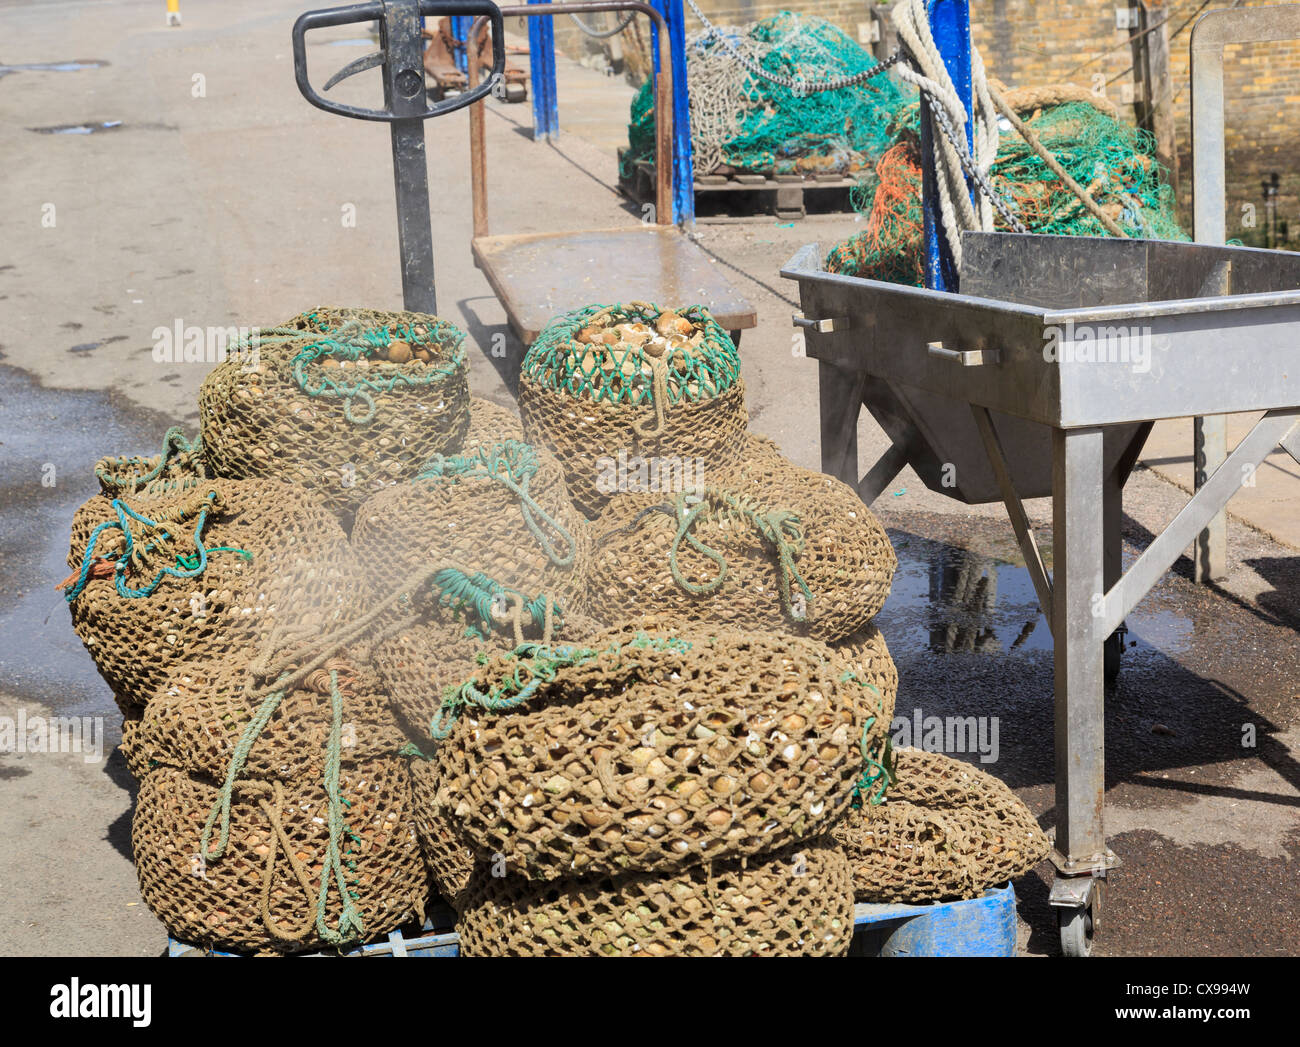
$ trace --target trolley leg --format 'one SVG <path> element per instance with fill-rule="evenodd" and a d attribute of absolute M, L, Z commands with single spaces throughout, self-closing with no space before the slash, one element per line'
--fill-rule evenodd
<path fill-rule="evenodd" d="M 1104 584 L 1107 591 L 1119 581 L 1123 572 L 1122 509 L 1122 479 L 1117 470 L 1106 476 L 1103 491 L 1104 566 L 1103 573 Z M 1104 640 L 1104 677 L 1107 684 L 1113 684 L 1119 675 L 1126 632 L 1126 626 L 1122 624 Z"/>
<path fill-rule="evenodd" d="M 860 376 L 847 372 L 829 363 L 818 361 L 822 471 L 843 481 L 856 490 L 858 486 L 858 463 L 857 424 L 862 401 Z"/>
<path fill-rule="evenodd" d="M 1106 547 L 1104 498 L 1098 497 L 1106 482 L 1101 428 L 1054 430 L 1053 513 L 1053 620 L 1055 667 L 1055 784 L 1057 827 L 1055 862 L 1059 875 L 1049 898 L 1058 911 L 1063 949 L 1067 955 L 1088 955 L 1096 928 L 1100 894 L 1097 882 L 1115 862 L 1106 848 L 1103 823 L 1104 789 L 1104 661 L 1101 625 L 1105 612 Z"/>

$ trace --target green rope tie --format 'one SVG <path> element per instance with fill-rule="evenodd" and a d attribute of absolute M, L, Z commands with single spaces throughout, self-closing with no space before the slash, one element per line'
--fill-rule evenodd
<path fill-rule="evenodd" d="M 95 551 L 102 536 L 112 530 L 120 531 L 125 540 L 125 550 L 120 556 L 100 558 L 114 563 L 115 588 L 122 598 L 140 598 L 152 595 L 166 576 L 186 579 L 196 577 L 206 571 L 208 552 L 201 537 L 212 509 L 220 502 L 217 491 L 208 491 L 200 501 L 174 507 L 164 513 L 169 518 L 151 519 L 136 511 L 120 498 L 111 502 L 118 520 L 103 522 L 93 530 L 88 540 L 76 581 L 65 595 L 65 600 L 71 604 L 88 585 L 96 557 Z M 171 525 L 188 516 L 195 516 L 195 523 L 191 539 L 196 550 L 193 556 L 175 555 L 176 566 L 163 565 L 144 586 L 133 588 L 127 584 L 126 577 L 129 566 L 143 571 L 145 557 L 150 553 L 164 547 L 164 543 L 172 538 Z M 137 545 L 137 539 L 132 529 L 132 520 L 159 533 L 154 540 Z M 252 555 L 243 550 L 234 550 L 250 560 Z"/>
<path fill-rule="evenodd" d="M 480 631 L 474 635 L 485 641 L 490 636 L 496 621 L 493 617 L 493 609 L 498 600 L 512 596 L 517 597 L 534 622 L 540 624 L 545 621 L 547 602 L 551 604 L 554 627 L 561 628 L 563 624 L 563 613 L 561 604 L 543 594 L 531 598 L 490 578 L 480 571 L 469 576 L 460 569 L 448 567 L 435 572 L 432 584 L 440 590 L 439 604 L 451 610 L 453 614 L 470 611 L 476 616 L 480 624 Z"/>
<path fill-rule="evenodd" d="M 440 706 L 430 723 L 430 736 L 436 743 L 446 740 L 460 716 L 466 709 L 475 708 L 490 714 L 508 712 L 525 704 L 545 684 L 554 680 L 561 669 L 582 665 L 602 655 L 621 654 L 627 649 L 685 652 L 691 649 L 690 642 L 674 637 L 652 637 L 642 631 L 630 642 L 613 644 L 602 650 L 572 645 L 555 646 L 527 643 L 517 646 L 510 656 L 518 661 L 513 670 L 484 691 L 475 686 L 473 679 L 445 688 Z"/>
<path fill-rule="evenodd" d="M 296 330 L 297 341 L 307 339 L 311 342 L 298 352 L 291 362 L 293 376 L 300 389 L 309 396 L 344 399 L 344 418 L 354 425 L 365 425 L 372 421 L 377 411 L 373 393 L 389 393 L 399 386 L 414 388 L 444 380 L 463 368 L 466 361 L 464 346 L 465 334 L 453 325 L 441 320 L 419 321 L 425 331 L 421 335 L 414 331 L 415 324 L 396 324 L 398 338 L 389 332 L 388 326 L 366 329 L 357 321 L 350 321 L 322 335 L 312 335 Z M 314 382 L 306 368 L 326 357 L 351 361 L 371 356 L 395 340 L 402 340 L 412 344 L 436 346 L 447 351 L 449 359 L 443 366 L 416 372 L 401 367 L 381 375 L 366 374 L 349 381 L 339 380 L 320 367 Z"/>
<path fill-rule="evenodd" d="M 867 719 L 860 742 L 860 750 L 864 763 L 863 769 L 852 790 L 851 808 L 861 809 L 864 802 L 870 806 L 878 806 L 885 801 L 887 788 L 895 782 L 894 762 L 891 738 L 887 736 L 877 755 L 867 749 L 868 735 L 876 720 L 874 716 Z"/>
<path fill-rule="evenodd" d="M 106 457 L 98 462 L 94 471 L 97 478 L 107 486 L 126 490 L 130 493 L 134 493 L 161 477 L 167 467 L 185 455 L 195 455 L 201 451 L 201 437 L 196 437 L 191 443 L 180 426 L 175 426 L 168 429 L 164 436 L 162 449 L 155 464 L 149 470 L 138 476 L 129 478 L 125 481 L 117 479 L 113 474 L 123 470 L 147 466 L 152 459 L 138 456 L 126 456 Z"/>
<path fill-rule="evenodd" d="M 783 613 L 793 621 L 805 621 L 809 613 L 795 614 L 791 592 L 796 583 L 802 592 L 809 612 L 814 598 L 812 591 L 798 570 L 794 560 L 804 551 L 805 539 L 800 517 L 792 511 L 782 509 L 763 511 L 748 498 L 713 488 L 707 488 L 693 495 L 686 492 L 677 495 L 674 506 L 678 526 L 669 553 L 669 567 L 675 583 L 691 595 L 709 595 L 719 590 L 725 580 L 728 568 L 725 557 L 696 538 L 691 530 L 704 515 L 719 514 L 741 520 L 750 525 L 777 556 L 779 593 Z M 717 566 L 717 574 L 707 582 L 697 584 L 686 578 L 680 567 L 679 556 L 683 540 Z M 700 500 L 693 504 L 687 500 L 696 497 Z"/>
<path fill-rule="evenodd" d="M 539 505 L 529 492 L 529 484 L 541 465 L 535 447 L 517 440 L 508 441 L 478 447 L 474 454 L 453 456 L 435 455 L 417 475 L 416 480 L 462 477 L 486 477 L 502 485 L 518 499 L 521 514 L 527 527 L 551 562 L 558 567 L 567 568 L 574 563 L 576 556 L 576 543 L 569 531 Z M 543 529 L 543 524 L 553 532 L 567 551 L 561 555 Z"/>

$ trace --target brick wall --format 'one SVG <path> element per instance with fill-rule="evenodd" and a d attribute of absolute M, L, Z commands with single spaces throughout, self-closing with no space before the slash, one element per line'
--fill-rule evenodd
<path fill-rule="evenodd" d="M 1141 85 L 1135 85 L 1130 30 L 1116 27 L 1116 11 L 1126 0 L 971 0 L 973 35 L 991 75 L 1014 87 L 1070 81 L 1106 93 L 1129 121 L 1135 120 L 1132 91 L 1141 99 Z M 1292 240 L 1300 244 L 1300 117 L 1300 46 L 1300 42 L 1231 47 L 1224 58 L 1227 105 L 1227 169 L 1229 234 L 1258 243 L 1265 217 L 1260 181 L 1276 170 L 1282 181 L 1278 215 L 1290 218 Z M 1175 144 L 1182 176 L 1179 182 L 1180 218 L 1190 228 L 1191 189 L 1190 148 L 1190 25 L 1183 27 L 1202 0 L 1150 0 L 1150 25 L 1168 12 L 1170 70 L 1174 94 Z M 869 7 L 878 6 L 888 13 L 888 4 L 874 5 L 866 0 L 797 0 L 783 4 L 774 0 L 696 0 L 713 23 L 745 24 L 787 9 L 822 15 L 857 40 L 860 24 L 870 21 Z M 557 43 L 568 54 L 578 58 L 589 44 L 568 19 L 556 19 Z M 1247 204 L 1255 208 L 1256 228 L 1243 227 Z M 688 33 L 700 26 L 687 8 Z M 1245 0 L 1241 6 L 1257 6 L 1269 0 Z M 1226 6 L 1226 0 L 1212 0 L 1211 7 Z"/>

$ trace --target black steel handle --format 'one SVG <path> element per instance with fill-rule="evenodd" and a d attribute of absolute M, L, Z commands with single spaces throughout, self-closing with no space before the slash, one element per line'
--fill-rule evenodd
<path fill-rule="evenodd" d="M 409 26 L 389 26 L 387 16 L 389 5 L 380 0 L 372 2 L 306 12 L 297 19 L 292 30 L 295 78 L 300 91 L 309 103 L 325 111 L 358 119 L 386 122 L 441 116 L 469 105 L 488 94 L 504 75 L 505 61 L 504 23 L 500 8 L 491 0 L 419 0 L 418 14 L 424 16 L 487 16 L 492 26 L 493 64 L 490 76 L 473 89 L 431 105 L 415 108 L 410 101 L 424 94 L 425 84 L 423 64 L 414 68 L 397 70 L 386 80 L 401 97 L 405 105 L 387 97 L 388 110 L 371 110 L 328 100 L 319 95 L 309 82 L 304 38 L 309 30 L 374 20 L 383 22 L 385 43 L 390 29 L 418 36 L 418 21 Z"/>

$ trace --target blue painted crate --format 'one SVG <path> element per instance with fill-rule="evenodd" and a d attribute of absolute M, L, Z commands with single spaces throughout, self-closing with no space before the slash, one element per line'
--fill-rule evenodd
<path fill-rule="evenodd" d="M 1009 885 L 989 890 L 979 899 L 925 905 L 878 905 L 861 903 L 855 906 L 855 934 L 849 956 L 1015 956 L 1016 945 L 1015 894 Z M 419 932 L 407 935 L 400 929 L 390 933 L 387 939 L 345 951 L 344 956 L 459 956 L 458 938 L 454 930 L 455 915 L 449 907 L 438 906 Z M 231 956 L 239 954 L 202 949 L 169 938 L 168 956 L 216 955 Z"/>

